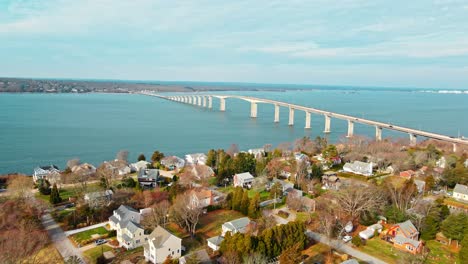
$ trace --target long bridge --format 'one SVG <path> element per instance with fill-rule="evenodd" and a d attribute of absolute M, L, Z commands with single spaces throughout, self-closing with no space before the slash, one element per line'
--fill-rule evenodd
<path fill-rule="evenodd" d="M 418 136 L 453 143 L 453 150 L 456 151 L 457 144 L 468 145 L 468 140 L 430 132 L 395 125 L 391 124 L 342 114 L 284 102 L 267 99 L 236 95 L 212 95 L 208 94 L 196 95 L 192 94 L 182 95 L 165 96 L 149 92 L 141 92 L 140 94 L 157 97 L 173 101 L 204 107 L 211 109 L 213 108 L 213 98 L 219 99 L 219 111 L 226 111 L 226 99 L 233 98 L 250 102 L 250 118 L 257 118 L 257 104 L 261 103 L 274 105 L 274 122 L 279 122 L 280 106 L 289 109 L 289 116 L 288 125 L 294 126 L 294 115 L 295 111 L 301 111 L 305 112 L 305 129 L 311 129 L 311 114 L 323 115 L 325 120 L 324 133 L 331 133 L 331 119 L 334 118 L 344 120 L 348 123 L 347 137 L 352 137 L 354 133 L 354 123 L 364 124 L 375 127 L 375 138 L 378 142 L 382 140 L 382 129 L 397 131 L 409 134 L 410 146 L 416 145 Z"/>

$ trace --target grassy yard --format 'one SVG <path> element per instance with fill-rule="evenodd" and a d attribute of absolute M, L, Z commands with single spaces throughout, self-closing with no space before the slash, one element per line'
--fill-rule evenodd
<path fill-rule="evenodd" d="M 366 245 L 358 248 L 361 251 L 378 258 L 388 263 L 397 263 L 397 260 L 402 259 L 406 257 L 411 254 L 399 250 L 393 247 L 393 245 L 384 241 L 379 238 L 374 238 L 367 241 Z"/>
<path fill-rule="evenodd" d="M 76 195 L 75 188 L 73 187 L 69 187 L 67 188 L 63 188 L 59 189 L 60 197 L 61 197 L 63 201 L 67 201 L 70 197 L 72 197 Z M 99 184 L 100 183 L 90 183 L 87 188 L 87 192 L 91 192 L 98 191 L 102 190 L 102 189 Z M 49 201 L 50 195 L 44 195 L 39 192 L 37 192 L 35 196 L 39 199 L 43 200 L 48 203 L 49 203 Z"/>
<path fill-rule="evenodd" d="M 431 240 L 426 242 L 426 246 L 429 250 L 430 251 L 428 257 L 426 261 L 426 263 L 433 264 L 447 264 L 456 263 L 458 259 L 458 253 L 451 250 L 450 249 L 447 245 L 444 245 L 434 240 Z"/>
<path fill-rule="evenodd" d="M 96 228 L 78 233 L 71 236 L 71 237 L 75 242 L 80 244 L 84 241 L 86 240 L 90 240 L 94 234 L 102 235 L 107 234 L 110 232 L 103 227 L 98 227 Z"/>
<path fill-rule="evenodd" d="M 88 261 L 88 263 L 96 263 L 97 258 L 104 252 L 111 251 L 112 249 L 113 248 L 107 245 L 101 245 L 85 251 L 83 254 Z"/>
<path fill-rule="evenodd" d="M 302 254 L 309 256 L 303 262 L 307 264 L 318 263 L 316 262 L 321 263 L 325 262 L 325 256 L 329 251 L 330 253 L 330 247 L 324 244 L 318 243 L 317 243 L 302 251 Z"/>
<path fill-rule="evenodd" d="M 184 238 L 189 236 L 189 234 L 183 229 L 176 224 L 171 222 L 166 225 L 165 228 L 174 235 L 180 238 Z"/>
<path fill-rule="evenodd" d="M 33 256 L 31 256 L 24 260 L 19 263 L 26 263 L 47 264 L 52 263 L 63 264 L 64 262 L 61 256 L 53 244 L 50 244 L 43 248 Z"/>
<path fill-rule="evenodd" d="M 311 213 L 303 212 L 297 212 L 296 215 L 296 220 L 300 222 L 305 222 L 311 218 Z"/>
<path fill-rule="evenodd" d="M 264 190 L 260 192 L 259 192 L 256 190 L 252 189 L 248 191 L 248 195 L 250 199 L 251 198 L 254 197 L 258 192 L 260 195 L 260 201 L 264 201 L 269 199 L 269 197 L 270 193 Z"/>
<path fill-rule="evenodd" d="M 199 227 L 197 233 L 201 234 L 205 238 L 212 237 L 221 234 L 221 225 L 226 222 L 239 218 L 244 217 L 244 215 L 236 211 L 230 210 L 226 210 L 223 209 L 219 210 L 212 211 L 201 217 L 199 223 Z"/>

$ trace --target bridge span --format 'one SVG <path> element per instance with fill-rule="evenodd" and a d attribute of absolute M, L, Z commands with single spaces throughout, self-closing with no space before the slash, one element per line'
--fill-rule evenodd
<path fill-rule="evenodd" d="M 149 92 L 141 92 L 140 94 L 159 97 L 165 99 L 183 103 L 190 104 L 202 107 L 213 108 L 213 98 L 219 99 L 220 111 L 226 111 L 226 99 L 233 98 L 250 102 L 250 118 L 257 118 L 257 103 L 274 104 L 274 122 L 279 122 L 280 107 L 286 107 L 289 111 L 289 118 L 288 123 L 290 126 L 294 125 L 294 115 L 295 111 L 301 111 L 305 112 L 305 129 L 311 129 L 311 114 L 323 115 L 325 120 L 324 133 L 331 133 L 331 119 L 334 118 L 344 120 L 348 122 L 347 137 L 352 137 L 354 133 L 354 123 L 364 124 L 375 127 L 375 139 L 378 141 L 382 140 L 382 130 L 384 129 L 402 132 L 408 134 L 410 139 L 410 145 L 414 146 L 417 142 L 417 137 L 419 136 L 443 141 L 453 143 L 453 149 L 456 151 L 457 144 L 468 145 L 468 140 L 430 132 L 391 124 L 337 113 L 299 105 L 273 100 L 237 95 L 221 95 L 199 94 L 193 94 L 165 96 Z"/>

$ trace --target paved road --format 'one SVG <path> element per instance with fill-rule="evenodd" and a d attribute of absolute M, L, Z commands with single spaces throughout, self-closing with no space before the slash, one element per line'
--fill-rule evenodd
<path fill-rule="evenodd" d="M 108 221 L 101 223 L 86 227 L 85 227 L 78 229 L 71 230 L 65 231 L 65 235 L 68 236 L 85 231 L 100 227 L 104 226 L 108 224 Z"/>
<path fill-rule="evenodd" d="M 82 254 L 78 249 L 74 247 L 70 241 L 69 241 L 61 227 L 57 224 L 49 213 L 42 215 L 41 221 L 44 227 L 48 232 L 49 236 L 53 242 L 55 246 L 61 255 L 65 260 L 72 256 L 76 256 L 81 259 L 83 263 L 86 263 Z"/>
<path fill-rule="evenodd" d="M 327 245 L 341 252 L 343 252 L 354 257 L 366 262 L 370 264 L 385 264 L 387 263 L 383 261 L 367 254 L 357 250 L 339 240 L 328 239 L 327 237 L 318 233 L 314 232 L 307 230 L 309 231 L 306 231 L 307 236 L 308 236 L 316 241 Z"/>

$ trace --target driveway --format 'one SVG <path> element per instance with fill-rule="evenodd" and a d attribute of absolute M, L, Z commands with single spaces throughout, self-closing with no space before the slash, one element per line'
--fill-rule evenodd
<path fill-rule="evenodd" d="M 306 235 L 314 240 L 327 245 L 341 252 L 343 252 L 354 257 L 366 262 L 366 263 L 373 264 L 385 264 L 387 263 L 383 261 L 372 256 L 357 250 L 346 244 L 340 240 L 338 240 L 330 239 L 318 233 L 307 230 Z"/>
<path fill-rule="evenodd" d="M 78 249 L 74 247 L 65 234 L 61 227 L 57 224 L 49 213 L 42 215 L 41 220 L 44 227 L 48 232 L 50 238 L 59 252 L 63 258 L 65 260 L 72 256 L 76 256 L 82 260 L 82 263 L 86 263 L 82 254 Z"/>
<path fill-rule="evenodd" d="M 90 226 L 77 229 L 65 231 L 65 235 L 68 236 L 85 231 L 100 227 L 102 227 L 108 224 L 108 221 L 101 223 Z"/>

